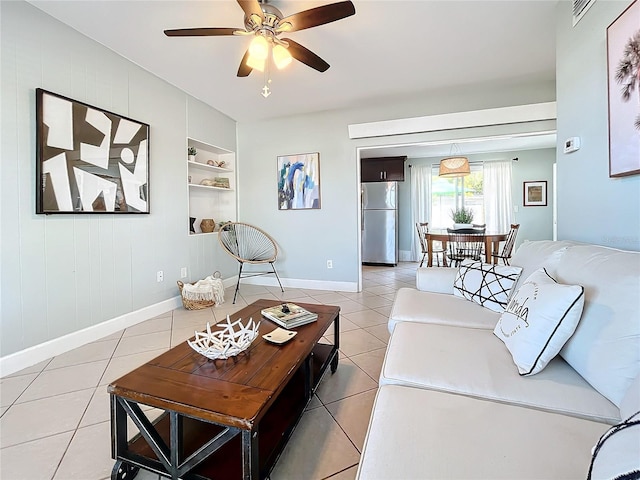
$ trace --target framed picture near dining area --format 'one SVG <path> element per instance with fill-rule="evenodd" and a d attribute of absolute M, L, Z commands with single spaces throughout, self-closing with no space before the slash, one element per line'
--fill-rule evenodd
<path fill-rule="evenodd" d="M 523 183 L 523 206 L 547 206 L 547 181 L 529 181 Z"/>
<path fill-rule="evenodd" d="M 609 127 L 609 177 L 619 177 L 636 174 L 640 174 L 640 93 L 637 87 L 640 44 L 640 0 L 636 0 L 616 18 L 607 29 L 607 69 L 609 113 L 608 117 Z"/>

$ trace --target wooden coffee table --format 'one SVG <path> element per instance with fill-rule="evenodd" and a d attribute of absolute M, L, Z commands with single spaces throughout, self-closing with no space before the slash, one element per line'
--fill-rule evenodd
<path fill-rule="evenodd" d="M 259 311 L 282 302 L 259 300 L 230 316 L 234 320 L 261 319 L 260 334 L 245 353 L 231 359 L 212 361 L 196 352 L 184 342 L 110 384 L 112 443 L 112 458 L 116 459 L 111 478 L 121 480 L 134 478 L 140 468 L 174 479 L 256 479 L 268 476 L 299 420 L 326 370 L 336 371 L 338 364 L 339 330 L 339 307 L 299 303 L 305 308 L 318 314 L 318 321 L 296 328 L 297 335 L 285 345 L 270 344 L 261 337 L 278 326 L 262 317 Z M 141 405 L 165 410 L 156 420 L 150 421 L 143 411 Z M 320 343 L 321 336 L 334 323 L 334 344 Z M 127 422 L 129 417 L 141 432 L 128 441 Z"/>

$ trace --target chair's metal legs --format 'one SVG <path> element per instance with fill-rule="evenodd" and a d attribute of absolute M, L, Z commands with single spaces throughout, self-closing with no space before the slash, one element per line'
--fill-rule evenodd
<path fill-rule="evenodd" d="M 239 288 L 240 281 L 242 277 L 243 266 L 243 262 L 239 262 L 240 264 L 237 283 L 234 295 L 233 304 L 235 304 Z M 284 289 L 275 268 L 274 263 L 270 262 L 272 268 L 272 272 L 276 277 L 282 292 L 284 292 Z M 259 272 L 254 273 L 250 272 L 246 275 L 248 276 L 261 275 L 270 274 L 270 272 Z"/>
<path fill-rule="evenodd" d="M 272 268 L 273 272 L 274 273 L 279 284 L 282 292 L 284 292 L 284 290 L 279 278 L 279 277 L 275 269 L 273 262 L 270 263 L 270 264 Z"/>
<path fill-rule="evenodd" d="M 236 302 L 236 299 L 239 288 L 240 281 L 243 267 L 243 263 L 241 261 L 240 263 L 239 271 L 238 275 L 238 279 L 234 295 L 233 304 L 237 303 Z"/>
<path fill-rule="evenodd" d="M 420 263 L 419 268 L 422 267 L 425 259 L 426 253 L 423 253 L 423 255 Z"/>

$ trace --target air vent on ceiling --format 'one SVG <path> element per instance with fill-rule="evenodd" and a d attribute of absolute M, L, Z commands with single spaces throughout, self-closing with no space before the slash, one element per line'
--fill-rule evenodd
<path fill-rule="evenodd" d="M 587 11 L 595 2 L 595 0 L 573 0 L 573 27 L 577 24 Z"/>

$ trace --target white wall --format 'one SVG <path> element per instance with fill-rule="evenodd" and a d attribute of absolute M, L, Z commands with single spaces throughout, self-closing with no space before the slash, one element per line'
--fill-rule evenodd
<path fill-rule="evenodd" d="M 239 210 L 241 219 L 258 225 L 274 236 L 280 245 L 282 254 L 278 263 L 279 273 L 294 285 L 300 285 L 300 280 L 323 282 L 346 282 L 349 287 L 357 286 L 360 269 L 358 254 L 359 202 L 359 174 L 358 147 L 432 141 L 554 129 L 556 122 L 542 122 L 535 124 L 511 125 L 354 140 L 348 138 L 348 125 L 361 122 L 544 102 L 554 100 L 555 85 L 551 83 L 535 84 L 518 83 L 513 85 L 479 85 L 475 88 L 426 93 L 421 96 L 394 102 L 374 102 L 365 109 L 328 112 L 257 122 L 239 122 L 238 127 L 238 146 L 241 159 L 240 176 L 241 201 Z M 276 157 L 283 154 L 320 152 L 321 196 L 321 210 L 277 211 Z M 326 269 L 327 259 L 333 260 L 333 270 Z M 271 96 L 268 101 L 279 100 Z"/>
<path fill-rule="evenodd" d="M 475 154 L 466 155 L 471 162 L 485 162 L 503 160 L 510 160 L 517 157 L 518 161 L 512 163 L 512 199 L 513 205 L 518 207 L 518 212 L 514 212 L 512 222 L 521 224 L 516 241 L 516 248 L 525 240 L 537 240 L 552 239 L 553 215 L 552 180 L 555 157 L 555 148 L 545 149 Z M 415 227 L 412 221 L 411 210 L 410 165 L 437 165 L 442 157 L 435 158 L 415 158 L 407 159 L 405 166 L 405 182 L 400 183 L 399 192 L 400 213 L 399 218 L 399 249 L 410 254 L 412 238 L 416 235 Z M 523 208 L 523 181 L 547 181 L 548 189 L 548 203 L 546 207 L 529 207 Z"/>
<path fill-rule="evenodd" d="M 186 169 L 186 137 L 191 136 L 236 151 L 235 122 L 43 13 L 24 1 L 1 2 L 2 107 L 0 184 L 1 188 L 1 357 L 176 297 L 180 268 L 186 266 L 192 279 L 197 279 L 218 269 L 227 277 L 236 273 L 236 264 L 219 251 L 215 236 L 188 237 Z M 150 124 L 150 215 L 35 215 L 35 91 L 38 87 Z M 164 270 L 164 283 L 156 283 L 157 270 Z"/>
<path fill-rule="evenodd" d="M 571 24 L 571 2 L 558 2 L 557 13 L 557 81 L 558 142 L 561 146 L 568 137 L 579 136 L 583 144 L 579 151 L 565 155 L 558 147 L 557 158 L 558 196 L 558 239 L 572 239 L 640 251 L 640 174 L 623 178 L 609 178 L 608 165 L 608 120 L 606 27 L 631 3 L 631 1 L 597 1 L 574 28 Z"/>

